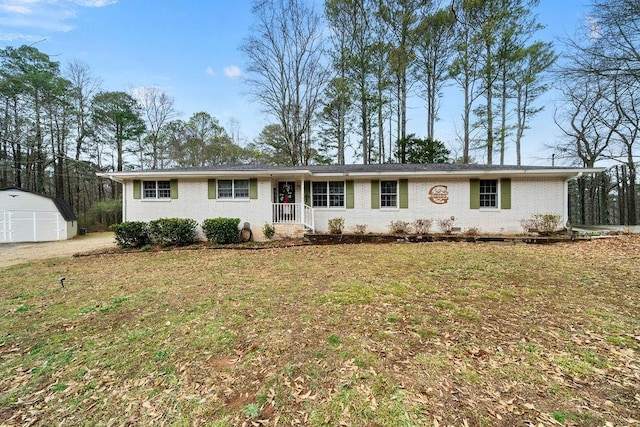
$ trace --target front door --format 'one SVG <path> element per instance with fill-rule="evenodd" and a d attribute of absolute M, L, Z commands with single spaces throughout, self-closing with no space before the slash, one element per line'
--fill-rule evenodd
<path fill-rule="evenodd" d="M 279 181 L 278 184 L 278 198 L 277 203 L 295 203 L 295 183 L 287 181 Z"/>
<path fill-rule="evenodd" d="M 292 222 L 296 220 L 295 203 L 295 182 L 287 181 L 280 181 L 278 184 L 278 193 L 276 203 L 277 203 L 276 216 L 277 222 Z"/>

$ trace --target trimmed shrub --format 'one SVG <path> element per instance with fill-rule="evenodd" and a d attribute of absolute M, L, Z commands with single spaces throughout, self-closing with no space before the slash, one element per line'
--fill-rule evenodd
<path fill-rule="evenodd" d="M 391 222 L 388 227 L 391 234 L 401 235 L 402 234 L 406 234 L 410 233 L 411 229 L 409 223 L 405 221 L 398 220 L 396 221 L 391 221 Z"/>
<path fill-rule="evenodd" d="M 560 224 L 561 220 L 560 215 L 554 214 L 538 214 L 534 216 L 536 223 L 536 227 L 538 232 L 545 233 L 552 233 L 557 230 Z"/>
<path fill-rule="evenodd" d="M 207 240 L 211 241 L 217 244 L 225 244 L 234 243 L 238 241 L 240 218 L 229 218 L 220 217 L 216 218 L 212 218 L 203 220 L 202 228 Z"/>
<path fill-rule="evenodd" d="M 355 234 L 366 234 L 368 226 L 365 224 L 356 224 L 355 227 Z"/>
<path fill-rule="evenodd" d="M 444 218 L 446 219 L 441 219 L 437 220 L 437 222 L 438 226 L 442 233 L 448 234 L 452 233 L 453 226 L 454 222 L 454 219 L 450 218 Z"/>
<path fill-rule="evenodd" d="M 337 218 L 332 218 L 328 220 L 328 230 L 330 234 L 342 234 L 344 227 L 345 220 L 341 217 L 335 217 Z"/>
<path fill-rule="evenodd" d="M 271 240 L 274 236 L 276 231 L 274 226 L 268 223 L 265 223 L 262 229 L 263 234 L 267 239 Z"/>
<path fill-rule="evenodd" d="M 196 229 L 197 223 L 194 219 L 176 218 L 163 218 L 149 222 L 149 233 L 154 242 L 162 246 L 185 246 L 194 243 L 196 239 Z"/>
<path fill-rule="evenodd" d="M 466 235 L 469 236 L 478 236 L 480 233 L 480 229 L 477 227 L 469 227 L 465 232 Z"/>
<path fill-rule="evenodd" d="M 417 234 L 427 234 L 429 233 L 433 223 L 433 219 L 416 219 L 413 223 L 413 228 Z"/>
<path fill-rule="evenodd" d="M 114 232 L 117 245 L 122 248 L 138 248 L 147 245 L 151 242 L 148 225 L 146 222 L 138 221 L 133 221 L 129 222 L 124 222 L 117 224 L 112 224 L 109 229 Z"/>
<path fill-rule="evenodd" d="M 534 230 L 537 230 L 537 223 L 536 219 L 532 217 L 533 218 L 523 219 L 520 220 L 520 224 L 525 234 L 527 234 Z"/>

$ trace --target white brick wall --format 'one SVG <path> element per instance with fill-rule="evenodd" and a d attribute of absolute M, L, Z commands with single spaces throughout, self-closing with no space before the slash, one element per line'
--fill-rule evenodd
<path fill-rule="evenodd" d="M 468 179 L 434 180 L 409 180 L 409 209 L 371 209 L 371 198 L 370 181 L 355 181 L 355 209 L 315 209 L 316 227 L 318 231 L 327 231 L 329 218 L 344 217 L 346 231 L 354 231 L 356 225 L 367 225 L 368 232 L 388 232 L 391 221 L 403 220 L 410 223 L 417 219 L 433 219 L 432 231 L 437 232 L 437 220 L 455 217 L 454 227 L 460 227 L 463 231 L 472 228 L 478 228 L 480 232 L 513 234 L 523 232 L 519 221 L 535 214 L 551 213 L 561 215 L 565 223 L 563 202 L 565 183 L 560 179 L 517 179 L 511 180 L 511 192 L 512 198 L 511 209 L 470 209 L 470 187 Z M 439 205 L 428 200 L 428 190 L 435 185 L 447 185 L 449 194 L 448 203 Z"/>
<path fill-rule="evenodd" d="M 240 227 L 245 222 L 249 222 L 255 238 L 262 237 L 261 229 L 266 221 L 271 221 L 271 186 L 269 180 L 258 180 L 258 198 L 254 200 L 232 200 L 208 199 L 208 183 L 206 179 L 178 179 L 178 199 L 133 199 L 133 182 L 127 182 L 123 194 L 126 203 L 124 221 L 149 221 L 161 218 L 191 218 L 197 221 L 200 226 L 206 218 L 226 217 L 241 218 Z M 199 228 L 200 238 L 204 237 Z"/>
<path fill-rule="evenodd" d="M 401 220 L 409 222 L 422 218 L 435 220 L 432 231 L 438 232 L 436 220 L 455 217 L 454 227 L 460 227 L 463 231 L 474 227 L 485 233 L 522 233 L 520 220 L 539 214 L 551 213 L 561 215 L 563 225 L 566 221 L 564 202 L 566 197 L 565 182 L 559 178 L 523 178 L 511 179 L 511 209 L 470 209 L 470 185 L 468 179 L 409 179 L 409 209 L 371 209 L 371 199 L 370 180 L 356 180 L 354 187 L 354 209 L 314 209 L 316 231 L 327 231 L 329 218 L 344 217 L 346 231 L 354 231 L 357 224 L 367 225 L 368 232 L 387 232 L 391 221 Z M 258 180 L 258 200 L 230 200 L 208 199 L 207 179 L 179 179 L 178 184 L 179 199 L 149 200 L 133 198 L 133 183 L 127 181 L 123 195 L 125 203 L 125 221 L 150 221 L 155 219 L 171 217 L 194 218 L 200 225 L 204 219 L 219 217 L 239 217 L 242 223 L 250 222 L 255 238 L 262 238 L 262 225 L 272 222 L 272 193 L 278 182 L 262 178 Z M 428 198 L 428 190 L 435 185 L 447 185 L 449 195 L 448 203 L 441 205 L 432 203 Z M 302 202 L 301 186 L 299 180 L 296 184 L 296 202 Z"/>

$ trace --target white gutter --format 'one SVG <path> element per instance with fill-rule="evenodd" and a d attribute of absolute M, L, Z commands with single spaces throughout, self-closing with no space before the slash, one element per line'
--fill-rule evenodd
<path fill-rule="evenodd" d="M 480 168 L 478 169 L 448 171 L 444 170 L 434 171 L 383 171 L 377 172 L 373 171 L 351 172 L 313 172 L 305 169 L 289 170 L 269 170 L 265 169 L 253 170 L 222 170 L 200 171 L 178 171 L 174 170 L 100 173 L 96 176 L 107 178 L 122 183 L 126 180 L 137 179 L 187 178 L 205 178 L 225 176 L 234 177 L 242 176 L 251 177 L 312 177 L 341 178 L 348 177 L 361 178 L 392 177 L 462 177 L 521 176 L 564 176 L 568 179 L 572 179 L 585 173 L 598 173 L 603 172 L 605 168 L 573 169 L 499 169 L 485 170 Z"/>

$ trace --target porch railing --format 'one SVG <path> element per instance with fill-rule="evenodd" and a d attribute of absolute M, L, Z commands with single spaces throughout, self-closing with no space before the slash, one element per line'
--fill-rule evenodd
<path fill-rule="evenodd" d="M 273 203 L 272 208 L 273 224 L 296 224 L 303 225 L 313 231 L 314 231 L 314 217 L 312 208 L 302 203 Z"/>

